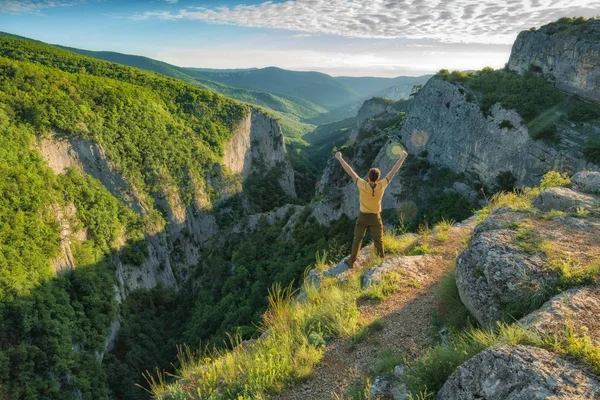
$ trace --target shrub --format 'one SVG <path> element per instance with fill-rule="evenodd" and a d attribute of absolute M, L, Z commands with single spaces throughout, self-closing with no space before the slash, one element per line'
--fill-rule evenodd
<path fill-rule="evenodd" d="M 564 174 L 554 171 L 548 171 L 543 177 L 540 184 L 540 187 L 542 190 L 553 187 L 562 187 L 570 185 L 571 181 L 568 175 Z"/>
<path fill-rule="evenodd" d="M 504 171 L 500 173 L 496 178 L 497 186 L 498 190 L 503 191 L 510 192 L 514 190 L 517 179 L 510 171 Z"/>

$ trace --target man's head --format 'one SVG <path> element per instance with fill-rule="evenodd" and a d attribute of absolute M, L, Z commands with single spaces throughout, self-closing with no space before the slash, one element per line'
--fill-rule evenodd
<path fill-rule="evenodd" d="M 368 173 L 368 180 L 371 182 L 377 182 L 379 179 L 381 174 L 379 169 L 377 168 L 371 168 Z"/>

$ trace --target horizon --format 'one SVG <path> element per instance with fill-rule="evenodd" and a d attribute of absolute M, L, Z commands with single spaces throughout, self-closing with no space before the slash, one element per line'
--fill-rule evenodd
<path fill-rule="evenodd" d="M 519 32 L 543 25 L 563 17 L 595 17 L 600 9 L 600 0 L 510 0 L 501 4 L 468 0 L 427 2 L 423 0 L 374 0 L 367 3 L 353 0 L 289 0 L 285 1 L 233 0 L 129 0 L 119 2 L 115 0 L 0 0 L 0 25 L 5 32 L 57 45 L 93 51 L 105 51 L 145 57 L 186 68 L 221 69 L 259 69 L 271 67 L 303 72 L 314 71 L 337 77 L 380 77 L 417 76 L 433 74 L 443 68 L 451 70 L 477 70 L 487 66 L 500 69 L 508 60 L 513 42 Z"/>

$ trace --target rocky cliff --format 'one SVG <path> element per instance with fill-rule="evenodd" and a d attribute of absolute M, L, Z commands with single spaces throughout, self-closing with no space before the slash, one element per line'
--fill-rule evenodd
<path fill-rule="evenodd" d="M 549 170 L 559 170 L 571 173 L 587 168 L 595 168 L 583 160 L 581 151 L 582 147 L 572 140 L 565 139 L 555 145 L 531 138 L 521 116 L 516 111 L 504 109 L 498 104 L 493 106 L 488 117 L 482 113 L 476 93 L 471 91 L 468 87 L 433 77 L 415 97 L 408 110 L 408 117 L 399 135 L 401 141 L 412 155 L 427 152 L 427 158 L 430 162 L 444 165 L 458 173 L 465 173 L 471 180 L 494 186 L 499 175 L 504 172 L 510 172 L 516 179 L 517 185 L 532 186 L 538 184 L 542 175 Z M 560 124 L 560 136 L 566 138 L 580 136 L 569 123 Z M 600 134 L 600 127 L 592 124 L 589 129 Z"/>
<path fill-rule="evenodd" d="M 513 45 L 508 67 L 512 70 L 520 74 L 531 71 L 541 74 L 547 79 L 554 83 L 556 88 L 592 101 L 600 102 L 600 19 L 590 19 L 577 24 L 559 21 L 545 26 L 539 29 L 521 32 Z"/>
<path fill-rule="evenodd" d="M 240 174 L 245 178 L 254 173 L 262 174 L 278 165 L 282 166 L 283 172 L 279 182 L 287 195 L 295 197 L 294 180 L 294 173 L 286 155 L 284 139 L 281 128 L 277 122 L 263 113 L 255 109 L 250 109 L 240 123 L 234 128 L 231 139 L 226 146 L 223 159 L 223 164 L 236 174 Z"/>
<path fill-rule="evenodd" d="M 220 229 L 214 216 L 208 207 L 210 203 L 205 185 L 213 183 L 221 197 L 227 196 L 230 191 L 242 189 L 233 187 L 231 173 L 242 180 L 252 174 L 264 174 L 276 167 L 283 171 L 279 182 L 287 195 L 295 196 L 293 171 L 287 158 L 281 129 L 273 119 L 254 109 L 248 109 L 247 114 L 232 132 L 232 138 L 226 145 L 223 167 L 217 167 L 208 183 L 197 180 L 191 204 L 184 204 L 180 196 L 180 191 L 167 174 L 163 173 L 160 191 L 150 196 L 141 193 L 116 167 L 107 156 L 100 144 L 74 137 L 67 138 L 59 134 L 39 138 L 36 148 L 56 174 L 65 174 L 70 167 L 98 179 L 107 190 L 148 221 L 150 213 L 156 213 L 154 207 L 158 206 L 165 211 L 165 222 L 157 225 L 146 222 L 147 228 L 145 243 L 147 247 L 147 256 L 140 265 L 128 264 L 118 251 L 112 256 L 116 277 L 115 295 L 118 302 L 123 301 L 133 290 L 153 288 L 159 286 L 178 289 L 188 278 L 192 270 L 196 267 Z M 61 254 L 53 261 L 54 269 L 59 272 L 76 268 L 71 248 L 74 243 L 86 240 L 86 229 L 77 219 L 75 206 L 69 203 L 65 208 L 55 204 L 54 213 L 60 225 Z M 113 323 L 110 336 L 106 339 L 105 350 L 110 350 L 116 337 L 120 322 L 118 317 Z M 98 360 L 102 359 L 104 351 L 96 354 Z M 122 239 L 121 249 L 126 245 Z"/>

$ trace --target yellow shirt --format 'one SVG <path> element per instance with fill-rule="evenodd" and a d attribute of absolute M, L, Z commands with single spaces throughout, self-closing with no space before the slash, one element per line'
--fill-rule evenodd
<path fill-rule="evenodd" d="M 381 212 L 381 203 L 385 190 L 389 183 L 387 179 L 385 178 L 377 182 L 376 186 L 373 189 L 368 182 L 361 178 L 359 178 L 356 183 L 359 190 L 360 212 L 365 213 L 377 214 Z"/>

